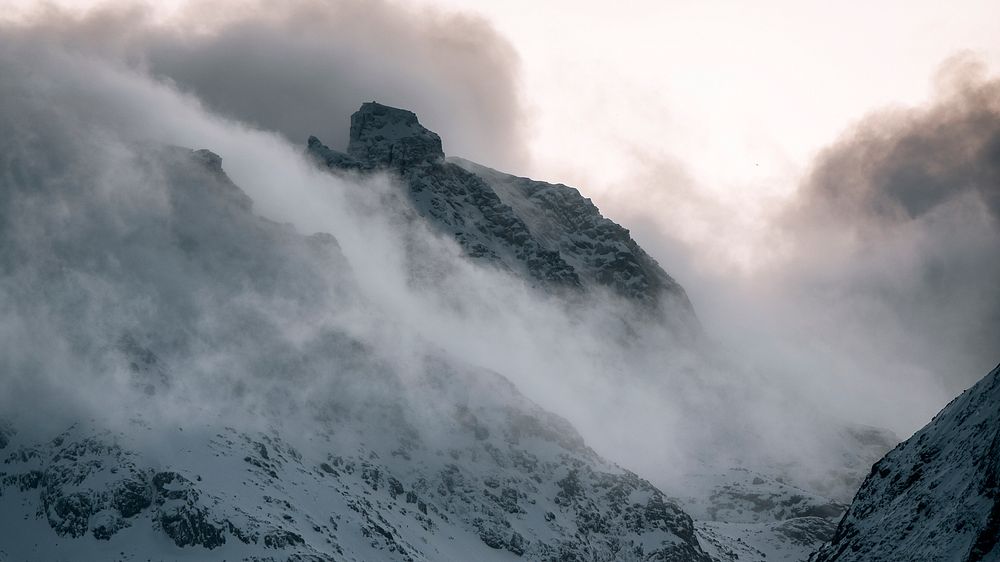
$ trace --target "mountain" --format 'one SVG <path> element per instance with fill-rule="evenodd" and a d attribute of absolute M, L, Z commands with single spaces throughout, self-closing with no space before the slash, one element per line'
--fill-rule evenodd
<path fill-rule="evenodd" d="M 369 413 L 337 411 L 336 419 L 318 423 L 307 440 L 293 435 L 276 420 L 263 430 L 237 429 L 221 418 L 164 427 L 153 417 L 135 415 L 126 428 L 111 430 L 98 419 L 79 422 L 43 441 L 23 439 L 10 424 L 4 432 L 0 519 L 2 560 L 115 559 L 364 560 L 616 560 L 709 561 L 697 544 L 691 519 L 648 482 L 599 458 L 564 421 L 536 408 L 496 375 L 449 374 L 445 370 L 422 391 L 443 410 L 434 433 L 411 421 L 412 411 L 397 404 L 368 403 Z M 343 426 L 372 428 L 346 438 Z M 167 442 L 155 453 L 150 453 L 148 442 Z M 473 392 L 444 397 L 463 385 Z"/>
<path fill-rule="evenodd" d="M 369 295 L 334 235 L 307 235 L 254 214 L 252 201 L 226 174 L 219 156 L 207 150 L 97 143 L 79 136 L 39 137 L 38 153 L 8 152 L 1 177 L 0 298 L 9 348 L 1 366 L 6 388 L 0 441 L 0 560 L 429 560 L 641 560 L 709 562 L 688 515 L 654 485 L 594 453 L 567 421 L 535 405 L 502 375 L 469 364 L 429 341 Z M 397 165 L 417 188 L 418 209 L 446 222 L 469 255 L 522 274 L 553 291 L 579 292 L 596 283 L 648 304 L 655 296 L 683 297 L 653 261 L 636 252 L 621 259 L 636 264 L 634 283 L 623 277 L 626 267 L 548 248 L 481 178 L 440 158 L 439 139 L 411 121 L 378 121 L 380 106 L 371 106 L 351 125 L 357 139 L 342 162 L 363 170 L 381 164 Z M 648 277 L 650 285 L 632 297 L 626 292 Z M 571 197 L 599 225 L 596 210 Z"/>
<path fill-rule="evenodd" d="M 629 231 L 601 215 L 597 207 L 574 188 L 512 176 L 460 159 L 446 159 L 439 136 L 421 125 L 414 113 L 369 101 L 352 115 L 347 154 L 332 150 L 316 137 L 308 138 L 308 153 L 332 170 L 344 172 L 389 169 L 404 182 L 413 207 L 439 231 L 453 238 L 469 257 L 523 275 L 545 288 L 571 295 L 600 288 L 645 310 L 655 310 L 681 329 L 694 330 L 698 324 L 685 290 L 630 238 Z"/>
<path fill-rule="evenodd" d="M 831 540 L 810 559 L 814 562 L 883 561 L 922 561 L 987 562 L 1000 560 L 1000 406 L 1000 369 L 999 365 L 983 379 L 950 403 L 926 426 L 895 448 L 873 466 Z"/>

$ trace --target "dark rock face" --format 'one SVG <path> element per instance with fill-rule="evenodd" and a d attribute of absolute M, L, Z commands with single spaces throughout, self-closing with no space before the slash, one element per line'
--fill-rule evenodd
<path fill-rule="evenodd" d="M 198 545 L 211 549 L 225 544 L 224 526 L 211 520 L 208 510 L 199 504 L 200 495 L 191 481 L 174 472 L 161 472 L 153 476 L 152 483 L 156 493 L 157 514 L 156 519 L 164 533 L 172 539 L 178 547 Z"/>
<path fill-rule="evenodd" d="M 309 151 L 319 161 L 334 170 L 366 171 L 390 166 L 408 186 L 408 194 L 416 210 L 427 219 L 434 228 L 454 238 L 469 257 L 518 273 L 533 281 L 557 289 L 578 289 L 582 287 L 579 277 L 557 252 L 542 247 L 521 220 L 482 179 L 434 155 L 433 150 L 424 151 L 425 140 L 391 140 L 379 135 L 358 139 L 354 137 L 352 128 L 351 146 L 364 145 L 365 149 L 355 148 L 349 156 L 333 151 L 314 138 L 310 138 Z M 406 125 L 396 128 L 384 126 L 377 129 L 412 131 Z M 412 113 L 393 110 L 403 116 L 408 120 Z M 353 155 L 365 156 L 365 159 L 353 159 Z M 399 151 L 405 151 L 406 157 L 398 156 Z M 355 114 L 355 122 L 364 111 Z M 423 147 L 413 148 L 413 142 Z"/>
<path fill-rule="evenodd" d="M 926 426 L 875 464 L 829 543 L 821 548 L 811 559 L 815 562 L 886 560 L 945 560 L 963 562 L 1000 561 L 1000 428 L 1000 366 L 982 380 L 953 401 Z"/>
<path fill-rule="evenodd" d="M 373 102 L 363 104 L 360 110 L 351 116 L 350 139 L 347 152 L 354 159 L 374 165 L 404 167 L 426 162 L 432 163 L 444 159 L 440 136 L 420 125 L 416 115 L 412 112 L 387 106 Z"/>
<path fill-rule="evenodd" d="M 485 180 L 504 202 L 512 207 L 525 222 L 534 235 L 547 247 L 557 251 L 588 285 L 604 287 L 623 297 L 649 305 L 656 305 L 659 299 L 664 298 L 674 303 L 679 312 L 690 314 L 693 321 L 693 309 L 682 287 L 670 276 L 631 238 L 628 230 L 604 217 L 590 199 L 584 197 L 574 188 L 559 184 L 552 184 L 506 174 L 465 160 L 453 159 L 456 163 Z"/>
<path fill-rule="evenodd" d="M 602 216 L 592 202 L 573 188 L 515 177 L 459 159 L 445 161 L 439 136 L 421 126 L 412 112 L 367 102 L 353 115 L 347 155 L 330 149 L 313 136 L 309 139 L 307 151 L 323 165 L 335 171 L 364 172 L 377 169 L 390 169 L 405 183 L 414 208 L 436 229 L 454 239 L 470 257 L 525 276 L 530 281 L 547 289 L 570 293 L 600 286 L 645 308 L 657 308 L 666 301 L 671 305 L 668 313 L 680 324 L 697 325 L 693 310 L 683 288 L 632 240 L 627 230 Z"/>
<path fill-rule="evenodd" d="M 13 429 L 6 424 L 7 423 L 0 419 L 0 450 L 1 450 L 7 447 L 10 438 L 13 433 Z"/>

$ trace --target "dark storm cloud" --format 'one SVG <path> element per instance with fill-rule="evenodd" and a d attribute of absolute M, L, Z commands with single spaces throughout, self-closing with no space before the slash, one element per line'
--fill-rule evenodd
<path fill-rule="evenodd" d="M 52 41 L 128 60 L 196 95 L 214 111 L 282 134 L 295 143 L 304 143 L 309 135 L 317 135 L 333 146 L 345 146 L 349 116 L 365 101 L 373 100 L 414 110 L 427 126 L 443 136 L 446 152 L 501 167 L 518 167 L 524 158 L 522 137 L 524 126 L 518 86 L 518 58 L 512 47 L 485 21 L 476 17 L 417 9 L 381 0 L 297 0 L 290 2 L 230 2 L 209 9 L 202 6 L 185 10 L 175 21 L 154 24 L 147 10 L 138 4 L 110 5 L 79 16 L 51 9 L 39 12 L 27 25 L 21 23 L 18 32 L 35 36 L 48 35 Z"/>
<path fill-rule="evenodd" d="M 701 184 L 669 155 L 639 151 L 632 174 L 622 187 L 630 195 L 617 205 L 637 240 L 675 276 L 682 280 L 707 331 L 748 367 L 779 380 L 778 387 L 800 389 L 802 403 L 824 402 L 816 408 L 838 412 L 842 417 L 891 428 L 905 437 L 1000 361 L 1000 155 L 1000 81 L 969 55 L 958 56 L 941 66 L 933 99 L 916 107 L 886 109 L 869 114 L 818 155 L 791 198 L 746 211 L 728 190 L 721 195 Z M 743 236 L 750 239 L 754 250 L 746 270 L 731 267 L 730 251 Z"/>
<path fill-rule="evenodd" d="M 933 371 L 949 393 L 955 393 L 979 378 L 1000 359 L 1000 217 L 1000 79 L 987 77 L 985 68 L 972 55 L 958 55 L 941 66 L 935 99 L 927 105 L 905 110 L 887 110 L 870 115 L 819 157 L 784 225 L 796 237 L 795 265 L 788 269 L 786 281 L 798 291 L 819 295 L 832 315 L 850 314 L 852 319 L 843 324 L 899 360 Z"/>
<path fill-rule="evenodd" d="M 981 66 L 969 56 L 959 56 L 945 63 L 939 75 L 939 97 L 930 106 L 903 111 L 887 111 L 869 116 L 854 131 L 821 155 L 803 191 L 805 209 L 836 214 L 835 220 L 894 222 L 916 219 L 927 215 L 940 206 L 968 194 L 976 194 L 995 216 L 1000 216 L 1000 80 L 983 79 Z"/>

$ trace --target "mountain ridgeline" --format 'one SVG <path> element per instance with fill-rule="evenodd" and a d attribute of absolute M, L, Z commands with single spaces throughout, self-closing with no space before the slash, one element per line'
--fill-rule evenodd
<path fill-rule="evenodd" d="M 630 237 L 628 230 L 601 215 L 597 207 L 574 188 L 513 176 L 461 159 L 446 159 L 439 135 L 423 127 L 413 112 L 370 102 L 351 116 L 350 136 L 346 154 L 331 149 L 315 137 L 308 138 L 308 152 L 334 171 L 355 171 L 390 170 L 402 180 L 415 209 L 438 231 L 453 238 L 469 257 L 518 274 L 543 288 L 571 295 L 599 288 L 668 319 L 674 326 L 692 332 L 697 330 L 697 321 L 685 290 Z"/>

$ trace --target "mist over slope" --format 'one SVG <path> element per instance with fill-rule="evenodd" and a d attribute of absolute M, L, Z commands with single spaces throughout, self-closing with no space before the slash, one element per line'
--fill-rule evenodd
<path fill-rule="evenodd" d="M 594 454 L 567 422 L 530 402 L 500 375 L 469 365 L 394 322 L 362 293 L 335 239 L 327 234 L 305 235 L 252 214 L 252 201 L 229 180 L 214 152 L 155 146 L 129 154 L 130 180 L 157 190 L 164 200 L 131 216 L 87 217 L 85 237 L 70 224 L 46 243 L 54 268 L 4 296 L 18 299 L 24 315 L 46 313 L 45 332 L 66 338 L 65 358 L 75 360 L 75 372 L 56 372 L 52 356 L 35 349 L 42 364 L 34 373 L 17 363 L 5 366 L 17 388 L 7 399 L 35 399 L 26 407 L 6 404 L 0 445 L 3 454 L 0 515 L 5 530 L 0 549 L 5 561 L 116 556 L 168 559 L 231 557 L 246 560 L 306 560 L 349 559 L 448 560 L 509 558 L 709 560 L 699 548 L 690 518 L 650 483 Z M 6 217 L 7 234 L 21 232 L 24 214 Z M 109 187 L 75 175 L 72 185 L 85 190 Z M 69 202 L 75 216 L 98 213 L 79 201 Z M 60 292 L 62 298 L 45 311 L 38 299 Z M 101 301 L 80 278 L 89 278 L 109 301 Z M 46 267 L 22 257 L 20 270 Z M 11 244 L 14 257 L 29 250 Z"/>
<path fill-rule="evenodd" d="M 365 103 L 350 130 L 334 114 L 362 102 L 323 82 L 290 117 L 259 100 L 234 105 L 203 70 L 240 59 L 253 36 L 280 42 L 296 18 L 224 25 L 188 46 L 165 30 L 154 41 L 117 34 L 130 19 L 114 10 L 88 19 L 5 26 L 0 37 L 0 230 L 0 352 L 4 518 L 25 540 L 0 546 L 13 559 L 64 555 L 86 544 L 91 557 L 158 544 L 164 558 L 181 557 L 180 548 L 224 548 L 227 556 L 461 559 L 464 555 L 578 559 L 735 559 L 798 559 L 826 538 L 873 461 L 897 441 L 893 433 L 843 419 L 844 411 L 864 412 L 900 391 L 879 378 L 858 406 L 835 390 L 869 375 L 848 358 L 834 368 L 819 364 L 811 346 L 790 350 L 779 342 L 725 349 L 702 331 L 680 274 L 659 262 L 575 189 L 514 176 L 450 155 L 474 145 L 486 153 L 491 123 L 475 120 L 476 142 L 455 134 L 467 113 L 511 116 L 474 97 L 452 115 L 440 109 L 441 136 L 424 127 L 412 112 Z M 964 200 L 985 234 L 965 262 L 993 245 L 987 191 L 970 189 L 962 196 L 944 198 L 910 218 L 928 220 Z M 449 107 L 444 70 L 417 79 L 430 106 Z M 289 50 L 300 55 L 341 47 L 319 41 L 321 25 Z M 766 334 L 769 312 L 747 317 Z M 401 23 L 376 9 L 388 29 Z M 143 44 L 138 62 L 126 53 Z M 799 360 L 769 370 L 790 355 Z"/>
<path fill-rule="evenodd" d="M 714 338 L 738 358 L 741 379 L 766 378 L 812 404 L 801 409 L 831 411 L 838 417 L 908 433 L 989 365 L 989 342 L 995 330 L 995 272 L 987 265 L 996 248 L 997 225 L 974 195 L 990 191 L 990 132 L 995 128 L 996 82 L 971 57 L 959 57 L 943 66 L 937 95 L 926 106 L 875 112 L 851 128 L 812 164 L 815 177 L 805 177 L 794 200 L 775 208 L 767 224 L 746 225 L 741 210 L 719 205 L 673 167 L 653 158 L 638 158 L 612 198 L 596 199 L 688 290 Z M 262 8 L 257 1 L 178 11 L 173 19 L 159 21 L 141 3 L 109 2 L 84 13 L 45 8 L 3 27 L 10 44 L 43 44 L 141 73 L 194 97 L 214 114 L 276 132 L 296 146 L 314 134 L 335 150 L 346 149 L 348 117 L 361 101 L 372 99 L 417 111 L 426 126 L 444 136 L 448 153 L 521 175 L 526 167 L 521 151 L 530 141 L 531 111 L 519 88 L 517 54 L 482 18 L 380 2 L 360 4 L 347 0 L 303 0 Z M 162 135 L 188 137 L 173 144 L 210 148 L 226 157 L 228 170 L 271 219 L 295 223 L 305 232 L 331 231 L 303 196 L 283 197 L 254 185 L 274 173 L 272 184 L 285 183 L 274 168 L 254 169 L 262 160 L 185 131 L 175 121 L 161 125 Z M 939 195 L 932 211 L 890 224 L 867 220 L 869 199 L 846 194 L 885 191 L 906 198 L 907 174 L 933 178 Z M 762 257 L 784 256 L 750 276 L 727 270 L 710 270 L 727 248 L 683 235 L 693 219 L 705 232 L 760 241 Z M 969 146 L 957 152 L 975 173 L 963 174 L 944 163 L 921 172 L 922 159 L 894 146 L 935 146 L 961 135 L 971 130 Z M 831 207 L 825 195 L 841 191 L 854 204 Z M 902 402 L 895 391 L 901 383 L 912 389 Z M 647 157 L 655 146 L 633 147 Z M 873 142 L 867 153 L 858 147 Z M 226 68 L 225 77 L 212 68 Z"/>
<path fill-rule="evenodd" d="M 257 517 L 207 476 L 230 471 L 258 473 L 258 488 L 320 485 L 281 474 L 262 450 L 248 454 L 267 434 L 297 475 L 348 449 L 361 458 L 404 459 L 374 464 L 414 494 L 477 544 L 542 556 L 553 549 L 585 550 L 597 558 L 641 550 L 684 559 L 700 555 L 689 517 L 648 483 L 603 461 L 560 421 L 522 399 L 521 392 L 583 428 L 588 442 L 667 483 L 694 466 L 725 456 L 775 458 L 762 438 L 738 452 L 728 447 L 738 423 L 766 430 L 751 414 L 708 420 L 694 412 L 752 388 L 717 369 L 677 341 L 667 323 L 636 315 L 624 332 L 622 298 L 606 290 L 567 300 L 513 271 L 467 261 L 461 244 L 430 227 L 392 174 L 331 174 L 281 137 L 214 116 L 193 99 L 130 67 L 40 44 L 11 40 L 3 48 L 4 89 L 3 200 L 4 416 L 11 448 L 4 516 L 23 522 L 26 541 L 3 546 L 15 556 L 57 555 L 75 547 L 75 537 L 105 540 L 141 553 L 147 546 L 133 534 L 161 530 L 177 546 L 253 548 L 269 543 L 305 555 L 353 535 L 302 526 L 320 516 L 279 510 Z M 470 482 L 502 482 L 533 507 L 496 507 L 500 491 L 456 501 L 450 484 L 439 501 L 424 498 L 449 469 L 440 459 L 449 457 Z M 498 371 L 520 389 L 498 392 L 477 373 Z M 428 531 L 396 523 L 387 534 L 411 543 Z M 570 487 L 549 519 L 542 506 L 558 497 L 558 481 Z M 185 445 L 169 436 L 173 429 L 201 436 Z M 133 503 L 113 499 L 130 490 L 144 490 Z M 432 557 L 445 546 L 405 550 Z M 541 439 L 540 449 L 523 449 L 522 439 Z M 586 540 L 569 539 L 581 525 L 589 529 Z M 536 459 L 525 464 L 505 459 L 530 453 Z M 110 481 L 100 466 L 128 475 Z M 67 540 L 46 543 L 44 528 Z M 214 464 L 211 458 L 243 460 L 244 464 Z M 372 476 L 371 493 L 388 483 Z M 361 515 L 386 514 L 375 504 Z M 178 148 L 210 145 L 214 151 Z M 499 481 L 486 474 L 506 470 Z"/>
<path fill-rule="evenodd" d="M 392 179 L 382 175 L 348 181 L 317 169 L 298 147 L 203 112 L 196 102 L 129 70 L 36 46 L 4 61 L 8 92 L 4 121 L 3 244 L 4 368 L 4 487 L 5 557 L 27 559 L 126 552 L 172 558 L 219 548 L 221 556 L 306 559 L 330 556 L 429 559 L 500 556 L 501 551 L 528 557 L 703 559 L 689 517 L 652 485 L 598 457 L 565 421 L 536 407 L 504 379 L 479 366 L 494 360 L 470 344 L 481 340 L 487 323 L 504 339 L 508 328 L 494 322 L 534 321 L 537 341 L 495 350 L 527 362 L 560 335 L 549 327 L 587 321 L 514 276 L 467 263 L 454 243 L 433 234 L 415 216 Z M 338 234 L 306 233 L 254 214 L 254 202 L 231 180 L 215 152 L 172 147 L 196 136 L 227 147 L 253 186 L 270 194 L 271 212 L 279 217 L 289 189 L 309 194 L 298 226 L 321 225 Z M 147 103 L 174 114 L 150 123 Z M 470 332 L 456 344 L 457 326 Z M 160 127 L 181 122 L 183 130 Z"/>

